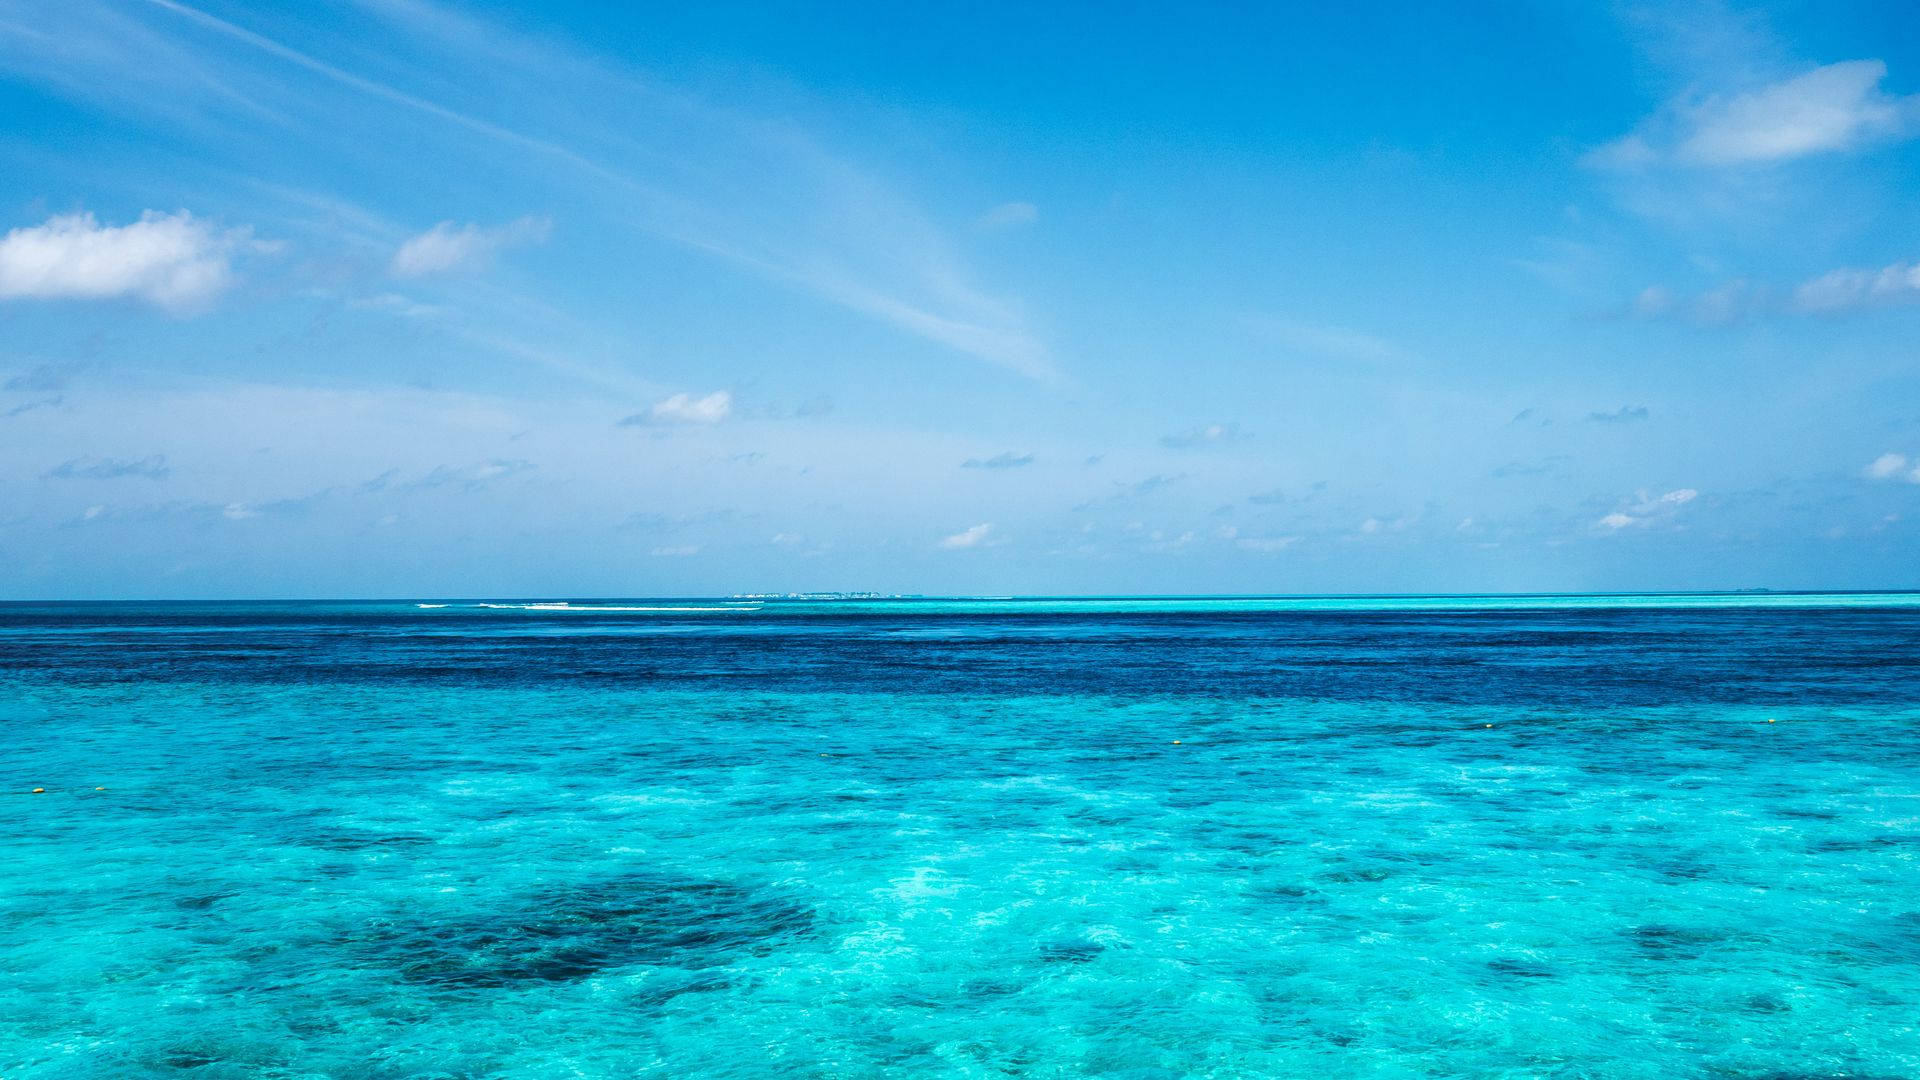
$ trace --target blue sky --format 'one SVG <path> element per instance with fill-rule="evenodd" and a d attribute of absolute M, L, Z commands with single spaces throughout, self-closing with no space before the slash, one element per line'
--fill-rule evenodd
<path fill-rule="evenodd" d="M 1920 587 L 1920 16 L 1904 3 L 1746 7 L 1493 3 L 1426 12 L 1227 6 L 837 5 L 468 5 L 372 0 L 336 6 L 0 0 L 0 597 L 655 595 L 838 589 L 939 593 L 1248 592 Z"/>

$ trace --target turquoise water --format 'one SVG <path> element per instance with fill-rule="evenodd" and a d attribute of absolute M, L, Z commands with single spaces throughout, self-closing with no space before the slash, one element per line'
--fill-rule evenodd
<path fill-rule="evenodd" d="M 1920 1062 L 1920 607 L 1897 595 L 1829 597 L 798 602 L 572 601 L 565 607 L 388 604 L 0 605 L 0 1077 L 50 1077 L 1913 1077 Z"/>

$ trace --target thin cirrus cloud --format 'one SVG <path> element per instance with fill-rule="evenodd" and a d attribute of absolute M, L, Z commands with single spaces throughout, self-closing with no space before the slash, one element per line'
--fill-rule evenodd
<path fill-rule="evenodd" d="M 32 49 L 12 58 L 0 47 L 0 67 L 112 109 L 174 117 L 236 113 L 299 129 L 317 114 L 376 115 L 390 127 L 380 146 L 429 141 L 448 148 L 448 165 L 481 173 L 537 165 L 542 185 L 570 184 L 582 208 L 604 210 L 603 224 L 671 241 L 943 347 L 1040 381 L 1059 380 L 1049 346 L 1032 327 L 1021 302 L 976 284 L 955 242 L 930 215 L 873 172 L 830 149 L 776 109 L 743 110 L 672 91 L 650 72 L 614 65 L 583 51 L 540 41 L 425 0 L 366 8 L 371 19 L 352 40 L 315 35 L 309 21 L 280 20 L 278 30 L 303 42 L 298 49 L 269 34 L 275 14 L 255 8 L 243 26 L 176 0 L 159 0 L 103 19 L 86 5 L 48 5 L 34 39 L 73 39 L 72 53 L 88 61 L 49 69 Z M 485 229 L 448 224 L 424 235 L 389 267 L 398 276 L 452 272 L 489 245 Z M 431 92 L 379 81 L 330 61 L 369 49 L 368 36 L 422 60 Z M 504 98 L 522 102 L 513 126 L 483 118 Z M 124 43 L 131 39 L 169 63 L 141 65 Z M 484 89 L 465 76 L 476 69 L 490 73 Z"/>
<path fill-rule="evenodd" d="M 987 458 L 969 458 L 962 462 L 961 468 L 1000 470 L 1015 468 L 1031 465 L 1036 459 L 1032 453 L 1016 454 L 1009 451 L 1000 453 Z"/>
<path fill-rule="evenodd" d="M 685 392 L 677 393 L 655 403 L 643 412 L 630 415 L 619 421 L 620 426 L 696 426 L 717 424 L 728 418 L 732 411 L 732 394 L 725 390 L 719 390 L 702 396 L 697 396 Z"/>
<path fill-rule="evenodd" d="M 0 299 L 139 299 L 174 314 L 192 314 L 204 309 L 232 284 L 231 255 L 249 238 L 246 229 L 222 230 L 185 211 L 170 214 L 149 210 L 136 222 L 118 226 L 102 224 L 90 213 L 55 216 L 38 226 L 15 228 L 0 239 Z"/>
<path fill-rule="evenodd" d="M 136 459 L 94 458 L 78 458 L 65 461 L 42 475 L 46 479 L 115 479 L 131 477 L 147 479 L 163 479 L 171 473 L 165 455 L 150 455 Z"/>
<path fill-rule="evenodd" d="M 426 231 L 408 239 L 397 249 L 390 262 L 390 273 L 399 278 L 417 278 L 443 274 L 474 271 L 485 267 L 496 254 L 508 248 L 544 242 L 550 233 L 550 222 L 544 218 L 524 217 L 500 226 L 488 227 L 472 223 L 457 225 L 451 221 L 442 221 Z"/>
<path fill-rule="evenodd" d="M 1705 168 L 1771 164 L 1819 154 L 1842 152 L 1911 135 L 1920 125 L 1920 95 L 1892 95 L 1880 88 L 1888 70 L 1881 59 L 1864 59 L 1825 65 L 1784 80 L 1741 93 L 1709 96 L 1673 102 L 1632 133 L 1590 152 L 1586 163 L 1597 167 L 1623 169 L 1670 165 Z"/>

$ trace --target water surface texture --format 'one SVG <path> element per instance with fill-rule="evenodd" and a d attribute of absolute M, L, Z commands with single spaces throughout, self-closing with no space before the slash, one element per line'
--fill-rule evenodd
<path fill-rule="evenodd" d="M 1912 595 L 1025 601 L 648 601 L 0 605 L 0 1077 L 1436 1077 L 1855 1078 L 1920 1076 L 1920 607 Z"/>

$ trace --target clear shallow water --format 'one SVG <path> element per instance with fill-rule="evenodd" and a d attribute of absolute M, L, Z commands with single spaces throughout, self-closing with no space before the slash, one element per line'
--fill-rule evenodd
<path fill-rule="evenodd" d="M 1728 600 L 1161 601 L 605 602 L 601 607 L 727 607 L 722 611 L 595 611 L 400 604 L 0 605 L 0 1077 L 801 1076 L 1913 1077 L 1920 1074 L 1920 611 L 1895 597 Z"/>

